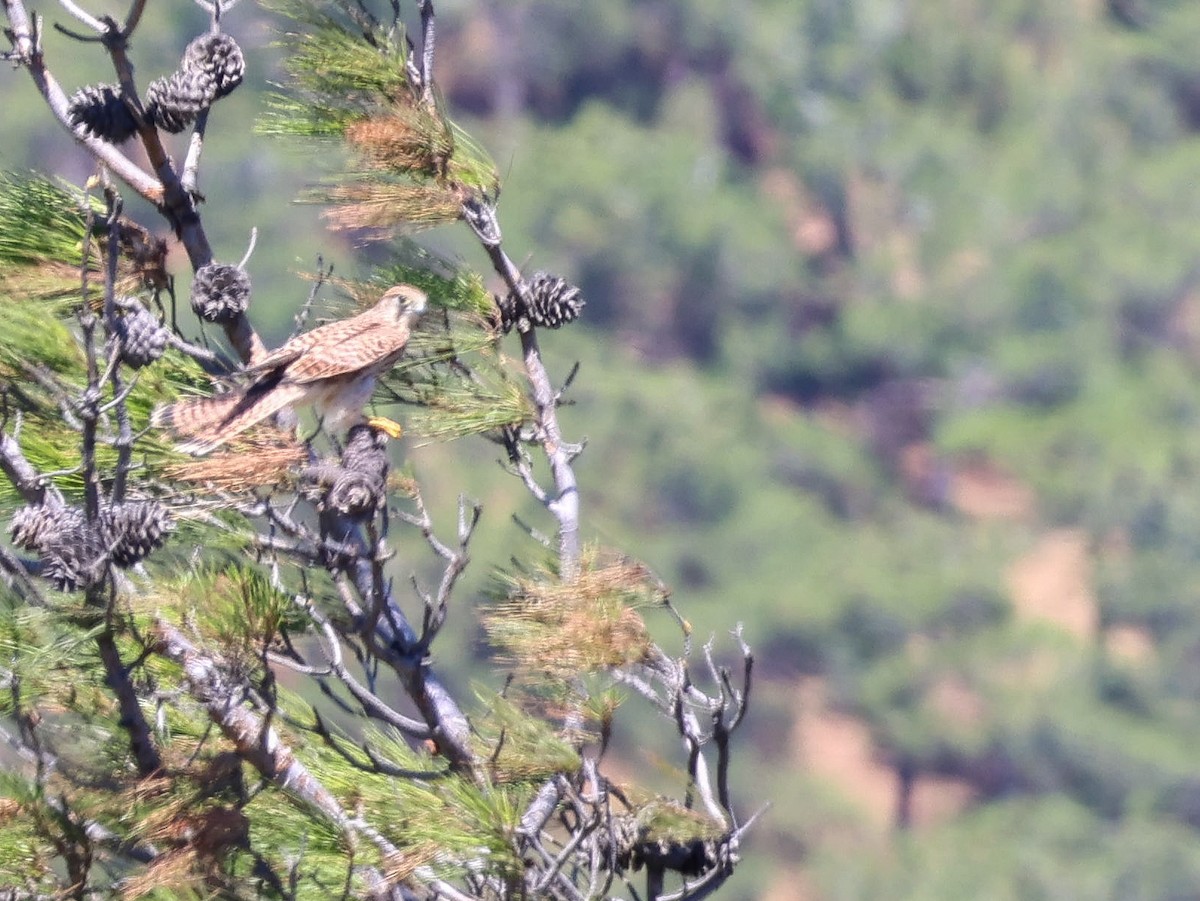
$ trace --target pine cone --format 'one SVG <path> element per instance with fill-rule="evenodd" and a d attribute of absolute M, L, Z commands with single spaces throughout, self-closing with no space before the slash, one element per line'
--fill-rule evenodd
<path fill-rule="evenodd" d="M 222 324 L 230 322 L 248 308 L 251 291 L 251 282 L 247 273 L 237 267 L 225 264 L 210 263 L 197 270 L 191 288 L 191 302 L 193 310 L 203 319 L 210 322 Z"/>
<path fill-rule="evenodd" d="M 105 84 L 81 87 L 69 100 L 68 118 L 73 126 L 82 126 L 91 135 L 115 144 L 125 141 L 136 133 L 137 126 L 132 113 L 120 94 L 119 88 Z"/>
<path fill-rule="evenodd" d="M 241 48 L 231 36 L 221 33 L 209 33 L 196 38 L 187 46 L 180 69 L 203 71 L 212 82 L 214 87 L 213 101 L 228 95 L 242 83 L 245 71 L 245 61 Z"/>
<path fill-rule="evenodd" d="M 388 465 L 386 450 L 388 437 L 382 432 L 364 424 L 358 424 L 350 430 L 347 443 L 341 458 L 341 470 L 324 498 L 327 505 L 352 518 L 361 518 L 371 515 L 383 504 Z"/>
<path fill-rule="evenodd" d="M 367 474 L 349 470 L 344 470 L 333 483 L 325 499 L 326 504 L 351 519 L 362 519 L 371 516 L 384 503 L 383 483 Z"/>
<path fill-rule="evenodd" d="M 20 548 L 41 553 L 58 534 L 70 530 L 83 520 L 82 511 L 76 508 L 42 505 L 26 506 L 16 511 L 10 524 L 10 536 L 13 543 Z"/>
<path fill-rule="evenodd" d="M 43 563 L 42 576 L 60 591 L 75 591 L 85 589 L 101 581 L 105 575 L 105 554 L 107 546 L 99 531 L 81 515 L 68 517 L 69 522 L 50 536 L 40 554 Z"/>
<path fill-rule="evenodd" d="M 130 299 L 122 302 L 125 311 L 116 324 L 116 331 L 120 347 L 121 360 L 134 369 L 139 369 L 160 358 L 165 350 L 169 336 L 156 317 L 138 301 Z"/>
<path fill-rule="evenodd" d="M 341 464 L 343 468 L 370 476 L 381 483 L 385 481 L 388 467 L 387 452 L 387 434 L 366 424 L 358 424 L 351 428 L 347 436 L 347 443 L 342 455 Z"/>
<path fill-rule="evenodd" d="M 531 299 L 529 315 L 534 325 L 547 328 L 558 328 L 578 318 L 585 304 L 580 289 L 560 277 L 546 272 L 537 271 L 530 281 L 530 291 Z"/>
<path fill-rule="evenodd" d="M 107 547 L 111 549 L 111 560 L 118 567 L 129 567 L 146 558 L 153 551 L 163 546 L 173 524 L 168 509 L 157 501 L 135 501 L 115 505 L 104 510 L 101 516 L 101 532 Z"/>
<path fill-rule="evenodd" d="M 494 298 L 498 312 L 498 323 L 504 334 L 508 334 L 515 326 L 521 332 L 529 330 L 531 324 L 528 316 L 520 315 L 520 311 L 524 311 L 524 306 L 514 294 L 510 293 L 504 296 L 494 295 Z M 493 327 L 497 322 L 493 320 Z"/>
<path fill-rule="evenodd" d="M 578 318 L 585 304 L 580 289 L 561 277 L 538 270 L 529 281 L 529 302 L 528 306 L 511 292 L 503 298 L 497 297 L 496 301 L 500 316 L 500 326 L 506 335 L 515 326 L 520 331 L 525 331 L 534 326 L 546 328 L 558 328 Z"/>
<path fill-rule="evenodd" d="M 172 134 L 181 132 L 194 122 L 201 112 L 210 106 L 216 95 L 216 84 L 212 76 L 204 70 L 186 68 L 177 71 L 166 77 L 153 80 L 144 93 L 147 118 L 160 128 Z"/>

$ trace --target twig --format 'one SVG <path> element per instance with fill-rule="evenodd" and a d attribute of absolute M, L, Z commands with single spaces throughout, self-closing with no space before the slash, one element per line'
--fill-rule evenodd
<path fill-rule="evenodd" d="M 436 40 L 435 15 L 432 0 L 419 0 L 418 4 L 420 11 L 422 23 L 422 49 L 420 70 L 421 84 L 421 102 L 431 109 L 435 104 L 433 86 L 433 69 Z"/>
<path fill-rule="evenodd" d="M 305 301 L 294 316 L 293 323 L 293 330 L 289 338 L 294 338 L 302 333 L 318 295 L 327 278 L 331 277 L 333 270 L 333 263 L 326 269 L 322 256 L 317 257 L 317 274 L 310 287 L 309 293 Z"/>
<path fill-rule="evenodd" d="M 305 611 L 320 631 L 320 645 L 330 671 L 342 682 L 369 715 L 388 723 L 405 735 L 418 740 L 426 740 L 433 736 L 427 725 L 397 712 L 358 682 L 346 668 L 343 662 L 339 637 L 330 621 L 305 597 L 297 596 L 293 600 L 296 605 Z"/>
<path fill-rule="evenodd" d="M 384 580 L 373 549 L 365 541 L 360 530 L 345 518 L 327 510 L 322 515 L 323 532 L 334 540 L 354 548 L 355 553 L 345 571 L 358 599 L 347 603 L 347 608 L 355 618 L 361 637 L 372 654 L 397 674 L 405 690 L 430 728 L 439 748 L 456 768 L 475 771 L 476 758 L 471 746 L 469 723 L 451 694 L 431 670 L 420 640 L 395 601 L 390 584 Z"/>
<path fill-rule="evenodd" d="M 46 607 L 46 601 L 40 590 L 31 577 L 24 563 L 6 548 L 0 547 L 0 572 L 7 576 L 7 581 L 27 604 L 38 607 Z"/>
<path fill-rule="evenodd" d="M 62 504 L 61 494 L 47 482 L 24 456 L 16 440 L 6 433 L 0 433 L 0 468 L 27 504 L 40 504 L 45 500 L 48 490 L 52 495 L 57 503 Z"/>
<path fill-rule="evenodd" d="M 181 178 L 181 185 L 194 199 L 198 199 L 202 196 L 198 190 L 199 167 L 202 156 L 209 112 L 210 108 L 204 108 L 198 115 L 190 138 Z"/>
<path fill-rule="evenodd" d="M 131 36 L 137 27 L 144 11 L 147 0 L 131 0 L 130 10 L 126 17 L 122 31 L 126 37 Z"/>
<path fill-rule="evenodd" d="M 117 267 L 120 251 L 119 234 L 120 198 L 110 189 L 105 192 L 109 206 L 108 224 L 109 228 L 105 280 L 104 313 L 107 336 L 106 341 L 110 362 L 110 378 L 114 396 L 112 403 L 115 409 L 118 426 L 118 435 L 115 444 L 118 455 L 111 490 L 111 503 L 119 503 L 124 500 L 128 475 L 132 457 L 134 437 L 128 409 L 124 400 L 134 385 L 124 386 L 120 368 L 116 363 L 119 352 L 116 324 L 116 289 Z"/>
<path fill-rule="evenodd" d="M 243 269 L 245 268 L 255 249 L 258 237 L 258 228 L 255 226 L 251 228 L 250 237 L 247 248 L 241 260 L 238 264 L 238 268 Z"/>
<path fill-rule="evenodd" d="M 81 22 L 102 35 L 107 31 L 107 25 L 84 10 L 71 0 L 59 0 L 59 4 L 70 14 Z"/>

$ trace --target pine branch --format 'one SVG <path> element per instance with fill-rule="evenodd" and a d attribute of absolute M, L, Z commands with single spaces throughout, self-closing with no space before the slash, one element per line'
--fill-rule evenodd
<path fill-rule="evenodd" d="M 362 638 L 374 654 L 397 674 L 404 689 L 430 728 L 439 749 L 456 768 L 473 772 L 479 763 L 471 747 L 471 729 L 468 721 L 451 694 L 430 668 L 425 647 L 395 600 L 390 581 L 384 579 L 376 548 L 369 546 L 358 529 L 336 516 L 326 516 L 323 523 L 326 532 L 355 550 L 354 560 L 345 570 L 359 602 L 348 603 Z"/>
<path fill-rule="evenodd" d="M 79 126 L 72 125 L 69 113 L 69 101 L 59 84 L 45 64 L 40 38 L 40 20 L 31 20 L 22 0 L 1 0 L 10 27 L 5 31 L 13 47 L 10 58 L 27 69 L 39 92 L 60 124 L 98 160 L 102 162 L 141 196 L 156 206 L 164 202 L 165 194 L 163 184 L 145 172 L 114 146 L 92 135 Z"/>
<path fill-rule="evenodd" d="M 555 485 L 555 493 L 545 499 L 545 506 L 558 522 L 559 561 L 561 576 L 568 581 L 577 575 L 580 565 L 580 501 L 577 481 L 572 465 L 572 448 L 564 442 L 557 415 L 557 396 L 543 361 L 535 330 L 531 327 L 519 332 L 524 362 L 536 410 L 537 440 L 548 460 Z M 493 205 L 485 200 L 472 200 L 463 206 L 464 218 L 476 235 L 492 262 L 493 266 L 510 290 L 528 305 L 530 301 L 529 289 L 515 265 L 502 248 L 500 228 Z"/>

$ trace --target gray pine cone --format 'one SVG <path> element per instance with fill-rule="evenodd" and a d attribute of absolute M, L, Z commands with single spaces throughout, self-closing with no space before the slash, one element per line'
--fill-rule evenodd
<path fill-rule="evenodd" d="M 25 550 L 42 553 L 54 538 L 61 533 L 70 530 L 83 520 L 83 512 L 77 508 L 40 505 L 30 505 L 17 510 L 10 524 L 10 538 L 15 545 Z"/>
<path fill-rule="evenodd" d="M 105 84 L 83 86 L 69 98 L 68 118 L 73 126 L 82 126 L 91 135 L 115 144 L 125 141 L 136 133 L 137 127 L 132 113 L 120 95 L 119 88 Z"/>
<path fill-rule="evenodd" d="M 56 590 L 69 592 L 85 589 L 100 582 L 104 577 L 107 545 L 99 530 L 84 518 L 81 511 L 75 511 L 76 515 L 67 515 L 61 523 L 61 527 L 50 535 L 39 553 L 43 564 L 42 575 Z"/>
<path fill-rule="evenodd" d="M 387 452 L 387 435 L 363 423 L 351 428 L 341 460 L 341 470 L 326 495 L 325 502 L 343 514 L 355 519 L 370 516 L 383 505 L 388 467 Z"/>
<path fill-rule="evenodd" d="M 527 307 L 513 292 L 496 300 L 500 315 L 500 325 L 506 335 L 515 326 L 522 332 L 533 326 L 545 328 L 558 328 L 577 319 L 585 305 L 580 289 L 559 276 L 539 270 L 529 281 L 530 302 Z"/>
<path fill-rule="evenodd" d="M 138 301 L 130 299 L 121 303 L 125 308 L 124 314 L 117 321 L 116 328 L 122 362 L 135 369 L 139 369 L 160 358 L 167 346 L 169 335 L 152 313 Z"/>
<path fill-rule="evenodd" d="M 344 469 L 338 476 L 326 495 L 325 503 L 340 513 L 354 520 L 364 519 L 372 515 L 383 504 L 383 483 L 364 473 Z"/>
<path fill-rule="evenodd" d="M 528 312 L 534 325 L 547 328 L 558 328 L 578 318 L 585 304 L 580 289 L 559 276 L 538 270 L 530 280 L 531 308 Z"/>
<path fill-rule="evenodd" d="M 227 96 L 243 82 L 245 71 L 245 61 L 241 48 L 231 36 L 223 33 L 209 33 L 196 38 L 187 46 L 180 69 L 202 71 L 211 79 L 214 89 L 213 100 Z"/>
<path fill-rule="evenodd" d="M 118 567 L 129 567 L 146 558 L 153 551 L 162 547 L 173 526 L 170 514 L 166 507 L 157 501 L 149 500 L 120 503 L 105 509 L 101 516 L 101 532 L 107 547 L 111 549 L 111 561 Z"/>
<path fill-rule="evenodd" d="M 146 116 L 157 126 L 170 133 L 179 133 L 192 124 L 202 111 L 210 106 L 216 95 L 216 84 L 211 75 L 202 69 L 183 68 L 168 76 L 153 80 L 145 91 Z"/>
<path fill-rule="evenodd" d="M 196 271 L 191 288 L 191 305 L 196 314 L 206 321 L 221 324 L 229 323 L 248 308 L 251 292 L 251 283 L 248 274 L 238 267 L 213 262 L 201 267 Z"/>
<path fill-rule="evenodd" d="M 524 306 L 516 296 L 511 293 L 503 296 L 493 295 L 498 311 L 498 323 L 504 334 L 508 334 L 515 326 L 520 331 L 526 331 L 530 326 L 529 318 L 519 314 L 524 311 Z"/>
<path fill-rule="evenodd" d="M 341 462 L 343 468 L 370 476 L 382 483 L 386 478 L 388 467 L 386 434 L 366 424 L 358 424 L 351 428 L 347 436 L 347 443 L 342 455 Z"/>

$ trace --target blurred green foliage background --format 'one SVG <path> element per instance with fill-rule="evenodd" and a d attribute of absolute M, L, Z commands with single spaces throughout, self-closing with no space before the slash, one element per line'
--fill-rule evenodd
<path fill-rule="evenodd" d="M 742 620 L 759 661 L 756 702 L 736 765 L 741 797 L 773 800 L 725 896 L 770 899 L 1195 898 L 1200 889 L 1200 393 L 1200 6 L 1180 0 L 757 0 L 613 0 L 605 1 L 440 2 L 438 77 L 449 109 L 497 159 L 504 180 L 500 211 L 509 250 L 529 267 L 557 270 L 581 285 L 589 302 L 582 325 L 544 340 L 558 379 L 578 360 L 583 368 L 563 417 L 568 436 L 590 442 L 578 464 L 587 533 L 642 557 L 667 580 L 701 640 Z M 256 226 L 254 318 L 274 340 L 287 333 L 319 254 L 350 274 L 356 254 L 381 255 L 322 231 L 318 208 L 291 202 L 324 172 L 319 156 L 250 133 L 264 87 L 279 76 L 271 16 L 245 5 L 225 25 L 249 49 L 252 83 L 213 113 L 201 184 L 217 258 L 236 262 Z M 463 488 L 485 503 L 474 585 L 521 540 L 509 513 L 535 520 L 519 484 L 495 467 L 498 449 L 476 441 L 412 448 L 407 460 L 431 489 L 446 525 Z M 0 74 L 0 163 L 87 178 L 90 162 L 65 144 L 22 72 Z M 206 17 L 180 2 L 152 4 L 132 50 L 143 80 L 168 71 Z M 100 50 L 47 32 L 48 62 L 68 88 L 110 77 Z M 674 752 L 619 733 L 618 756 L 631 771 Z M 486 261 L 463 233 L 429 233 L 429 244 L 482 270 Z M 462 610 L 463 630 L 440 663 L 444 671 L 479 642 Z"/>

